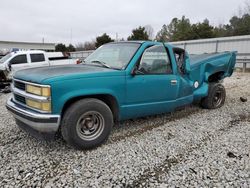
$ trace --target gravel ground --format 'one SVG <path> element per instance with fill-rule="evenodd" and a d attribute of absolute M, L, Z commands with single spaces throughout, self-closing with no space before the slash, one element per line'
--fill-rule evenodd
<path fill-rule="evenodd" d="M 37 140 L 17 128 L 11 115 L 6 111 L 4 104 L 9 95 L 0 95 L 0 183 L 1 187 L 52 187 L 56 186 L 79 187 L 189 187 L 250 187 L 250 78 L 250 74 L 235 73 L 233 77 L 225 79 L 224 83 L 227 93 L 226 103 L 221 109 L 209 110 L 202 109 L 197 106 L 190 106 L 173 113 L 125 121 L 115 127 L 107 143 L 94 150 L 86 151 L 76 151 L 65 144 L 61 139 L 51 142 Z M 240 96 L 249 98 L 247 102 L 240 102 Z"/>

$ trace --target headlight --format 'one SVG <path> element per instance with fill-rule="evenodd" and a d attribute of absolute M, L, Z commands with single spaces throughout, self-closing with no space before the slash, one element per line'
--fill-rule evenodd
<path fill-rule="evenodd" d="M 51 112 L 51 103 L 49 102 L 39 102 L 34 100 L 28 99 L 26 99 L 26 105 L 33 108 L 44 111 L 49 112 Z"/>
<path fill-rule="evenodd" d="M 48 97 L 52 95 L 51 94 L 50 87 L 41 87 L 32 85 L 28 85 L 27 83 L 26 88 L 26 92 L 37 95 L 42 96 Z"/>

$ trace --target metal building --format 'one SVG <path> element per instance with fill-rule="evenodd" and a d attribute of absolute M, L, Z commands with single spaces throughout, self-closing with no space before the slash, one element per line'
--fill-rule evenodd
<path fill-rule="evenodd" d="M 190 40 L 186 41 L 172 42 L 171 44 L 176 45 L 174 46 L 180 47 L 185 49 L 191 54 L 212 53 L 228 51 L 237 51 L 237 67 L 244 67 L 242 68 L 250 67 L 250 35 L 247 35 L 243 36 L 224 37 L 218 38 L 205 39 L 197 40 Z"/>
<path fill-rule="evenodd" d="M 22 42 L 6 41 L 0 41 L 0 51 L 6 51 L 10 50 L 14 48 L 22 49 L 23 50 L 27 50 L 32 49 L 37 50 L 54 51 L 55 51 L 55 43 L 43 43 L 27 42 Z"/>

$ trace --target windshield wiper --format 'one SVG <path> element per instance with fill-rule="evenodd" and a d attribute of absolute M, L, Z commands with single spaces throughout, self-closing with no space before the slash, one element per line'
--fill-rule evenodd
<path fill-rule="evenodd" d="M 91 61 L 89 62 L 84 60 L 83 62 L 82 60 L 82 64 L 90 65 L 95 63 L 98 64 L 102 65 L 103 67 L 117 70 L 121 70 L 121 68 L 112 67 L 110 66 L 106 63 L 102 61 L 96 60 Z"/>
<path fill-rule="evenodd" d="M 97 63 L 103 66 L 103 67 L 110 68 L 111 68 L 109 65 L 102 61 L 96 60 L 90 62 L 93 63 Z"/>

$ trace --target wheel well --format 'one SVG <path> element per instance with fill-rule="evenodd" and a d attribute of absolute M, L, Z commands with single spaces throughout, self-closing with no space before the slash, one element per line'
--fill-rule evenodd
<path fill-rule="evenodd" d="M 208 77 L 208 82 L 217 82 L 222 79 L 222 75 L 223 76 L 225 72 L 223 71 L 218 72 L 214 73 Z"/>
<path fill-rule="evenodd" d="M 0 71 L 0 81 L 4 81 L 4 83 L 7 79 L 4 73 L 4 71 Z"/>
<path fill-rule="evenodd" d="M 100 94 L 96 95 L 91 95 L 81 96 L 73 98 L 72 98 L 65 103 L 63 107 L 62 114 L 62 118 L 66 110 L 69 106 L 77 101 L 78 101 L 85 98 L 94 98 L 102 101 L 106 104 L 108 105 L 112 112 L 113 113 L 114 121 L 118 121 L 119 119 L 119 108 L 118 103 L 114 96 L 107 94 Z"/>

